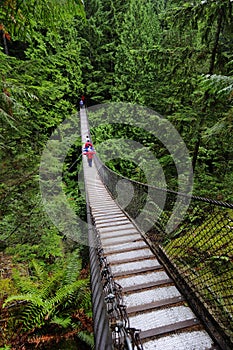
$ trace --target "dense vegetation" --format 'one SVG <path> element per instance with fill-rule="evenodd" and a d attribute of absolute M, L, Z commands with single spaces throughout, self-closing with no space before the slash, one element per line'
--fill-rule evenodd
<path fill-rule="evenodd" d="M 85 94 L 88 106 L 111 101 L 117 102 L 122 101 L 145 106 L 165 116 L 177 129 L 187 146 L 192 160 L 195 178 L 195 193 L 232 202 L 233 168 L 232 128 L 233 122 L 233 81 L 232 0 L 195 0 L 191 1 L 179 0 L 128 1 L 92 0 L 83 1 L 75 0 L 24 1 L 14 0 L 3 0 L 0 5 L 0 153 L 1 157 L 0 228 L 0 293 L 1 321 L 0 346 L 6 349 L 34 348 L 36 344 L 49 344 L 53 341 L 77 337 L 89 345 L 93 342 L 88 275 L 88 261 L 86 249 L 52 224 L 44 211 L 39 186 L 38 177 L 41 155 L 47 140 L 58 125 L 68 117 L 76 114 L 80 95 Z M 115 127 L 99 127 L 92 131 L 95 143 L 115 137 L 132 139 L 140 142 L 156 154 L 165 172 L 170 186 L 176 188 L 173 178 L 174 174 L 168 152 L 153 136 L 135 127 L 122 127 L 116 123 Z M 85 201 L 75 186 L 77 178 L 77 166 L 70 168 L 80 150 L 80 140 L 77 141 L 66 158 L 64 166 L 64 189 L 76 213 L 85 219 Z M 130 177 L 143 182 L 143 175 L 131 161 L 115 161 L 108 165 Z"/>

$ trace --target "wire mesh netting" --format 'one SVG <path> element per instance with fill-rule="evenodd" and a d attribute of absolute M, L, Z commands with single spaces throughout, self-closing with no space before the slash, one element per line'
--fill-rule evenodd
<path fill-rule="evenodd" d="M 107 168 L 97 157 L 96 162 L 98 170 L 102 179 L 109 191 L 124 211 L 130 216 L 152 246 L 155 252 L 162 252 L 169 261 L 169 265 L 175 272 L 177 279 L 182 278 L 188 287 L 191 294 L 189 298 L 197 298 L 202 306 L 218 325 L 232 344 L 233 342 L 233 293 L 232 289 L 233 271 L 233 204 L 218 201 L 180 193 L 150 186 L 127 179 Z"/>

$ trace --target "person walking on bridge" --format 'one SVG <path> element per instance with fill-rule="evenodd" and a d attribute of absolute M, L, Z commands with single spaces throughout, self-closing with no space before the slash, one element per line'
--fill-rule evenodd
<path fill-rule="evenodd" d="M 89 148 L 93 149 L 93 145 L 90 141 L 90 139 L 87 135 L 86 138 L 84 145 L 83 143 L 83 152 L 87 152 L 88 151 L 88 147 Z"/>
<path fill-rule="evenodd" d="M 82 100 L 80 100 L 79 105 L 80 105 L 80 109 L 82 109 L 84 106 L 84 101 Z"/>
<path fill-rule="evenodd" d="M 95 153 L 96 153 L 93 149 L 92 147 L 88 147 L 87 152 L 86 149 L 83 153 L 85 156 L 86 154 L 87 160 L 89 167 L 92 167 L 92 161 Z"/>
<path fill-rule="evenodd" d="M 93 148 L 93 144 L 89 141 L 86 141 L 84 147 L 85 151 L 88 151 L 88 148 L 92 148 L 91 149 Z"/>

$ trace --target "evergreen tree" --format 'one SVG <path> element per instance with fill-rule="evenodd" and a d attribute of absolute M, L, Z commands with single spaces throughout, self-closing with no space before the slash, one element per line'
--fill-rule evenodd
<path fill-rule="evenodd" d="M 156 7 L 154 2 L 139 2 L 131 0 L 124 14 L 123 19 L 119 18 L 118 27 L 118 33 L 120 42 L 116 54 L 115 73 L 114 75 L 115 79 L 113 91 L 114 100 L 119 100 L 131 102 L 135 102 L 149 106 L 153 106 L 153 93 L 157 87 L 156 65 L 151 54 L 160 44 L 161 34 L 159 31 L 159 21 Z"/>

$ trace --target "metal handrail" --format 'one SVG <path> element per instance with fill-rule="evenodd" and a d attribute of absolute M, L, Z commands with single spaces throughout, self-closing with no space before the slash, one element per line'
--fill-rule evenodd
<path fill-rule="evenodd" d="M 108 350 L 113 350 L 112 338 L 109 326 L 109 318 L 108 318 L 106 305 L 101 278 L 101 273 L 99 263 L 98 255 L 96 247 L 96 232 L 94 232 L 94 227 L 92 223 L 92 219 L 91 214 L 87 192 L 86 193 L 87 221 L 88 225 L 89 254 L 90 262 L 90 274 L 91 282 L 92 300 L 93 322 L 94 333 L 95 341 L 95 350 L 101 350 L 99 349 Z"/>
<path fill-rule="evenodd" d="M 92 303 L 93 321 L 95 350 L 113 350 L 113 346 L 112 337 L 109 324 L 109 320 L 107 310 L 103 289 L 102 281 L 98 255 L 97 248 L 97 236 L 91 213 L 91 210 L 87 191 L 85 191 L 88 232 L 89 253 L 90 265 L 90 277 L 92 297 Z M 86 190 L 87 188 L 87 180 L 84 175 L 84 184 Z M 87 131 L 89 135 L 90 134 L 88 129 Z"/>
<path fill-rule="evenodd" d="M 115 282 L 111 269 L 106 256 L 104 255 L 104 251 L 101 245 L 101 241 L 99 236 L 97 233 L 98 247 L 99 245 L 98 251 L 99 261 L 101 269 L 101 273 L 103 286 L 103 290 L 107 307 L 111 330 L 114 349 L 119 350 L 123 349 L 132 350 L 132 349 L 139 350 L 143 350 L 143 346 L 140 339 L 140 330 L 135 328 L 130 327 L 130 324 L 126 306 L 123 301 L 122 288 L 119 284 Z"/>

